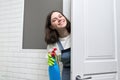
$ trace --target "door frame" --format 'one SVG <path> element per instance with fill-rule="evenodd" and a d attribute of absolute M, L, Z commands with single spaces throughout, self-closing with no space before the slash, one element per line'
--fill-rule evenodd
<path fill-rule="evenodd" d="M 119 10 L 120 6 L 120 0 L 116 0 L 117 2 L 116 3 L 117 7 L 116 5 L 117 11 L 116 9 L 117 13 L 116 12 L 117 15 L 117 55 L 118 65 L 118 69 L 117 80 L 120 80 L 120 8 Z"/>
<path fill-rule="evenodd" d="M 84 72 L 83 69 L 84 71 L 83 66 L 84 62 L 83 64 L 84 58 L 82 58 L 76 59 L 76 56 L 83 56 L 84 54 L 84 28 L 83 30 L 84 23 L 83 25 L 84 21 L 83 23 L 84 15 L 84 0 L 71 0 L 71 29 L 72 33 L 71 36 L 72 34 L 72 39 L 71 44 L 72 42 L 71 49 L 72 47 L 71 52 L 71 80 L 75 80 L 76 76 L 79 75 L 82 77 L 83 77 L 83 73 Z M 79 53 L 78 51 L 76 47 L 77 47 L 77 44 L 80 44 Z M 77 65 L 79 66 L 74 66 L 78 64 L 78 61 L 80 62 L 79 64 L 82 66 Z M 77 36 L 79 33 L 80 38 L 77 38 Z M 79 17 L 79 21 L 78 23 L 78 19 Z M 75 30 L 79 30 L 79 32 L 77 31 Z M 77 71 L 79 70 L 80 72 Z M 77 9 L 78 8 L 80 9 Z M 76 39 L 78 40 L 75 40 Z"/>

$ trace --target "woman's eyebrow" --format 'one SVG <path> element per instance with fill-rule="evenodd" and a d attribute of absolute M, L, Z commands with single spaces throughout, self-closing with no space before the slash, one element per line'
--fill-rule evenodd
<path fill-rule="evenodd" d="M 52 17 L 52 20 L 57 19 L 55 16 L 53 19 Z"/>
<path fill-rule="evenodd" d="M 58 16 L 62 16 L 62 14 L 58 14 Z"/>

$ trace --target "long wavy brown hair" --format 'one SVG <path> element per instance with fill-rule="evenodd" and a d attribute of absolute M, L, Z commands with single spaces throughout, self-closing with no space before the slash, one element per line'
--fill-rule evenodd
<path fill-rule="evenodd" d="M 51 23 L 51 15 L 55 12 L 59 12 L 60 13 L 66 18 L 67 22 L 66 28 L 69 33 L 71 33 L 71 24 L 69 20 L 64 16 L 62 12 L 55 10 L 57 11 L 51 11 L 48 15 L 46 19 L 45 30 L 45 42 L 48 44 L 53 44 L 57 42 L 59 38 L 59 34 L 58 34 L 57 30 L 51 28 L 50 26 L 52 26 Z"/>

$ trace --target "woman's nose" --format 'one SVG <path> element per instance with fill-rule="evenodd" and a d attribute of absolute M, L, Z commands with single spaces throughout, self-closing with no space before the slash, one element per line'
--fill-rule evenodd
<path fill-rule="evenodd" d="M 62 21 L 60 20 L 62 19 L 58 19 L 58 22 Z"/>

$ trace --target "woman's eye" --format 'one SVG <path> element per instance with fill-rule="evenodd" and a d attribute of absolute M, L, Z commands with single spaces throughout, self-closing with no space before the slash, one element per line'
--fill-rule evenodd
<path fill-rule="evenodd" d="M 57 20 L 52 20 L 52 22 L 55 22 Z"/>

